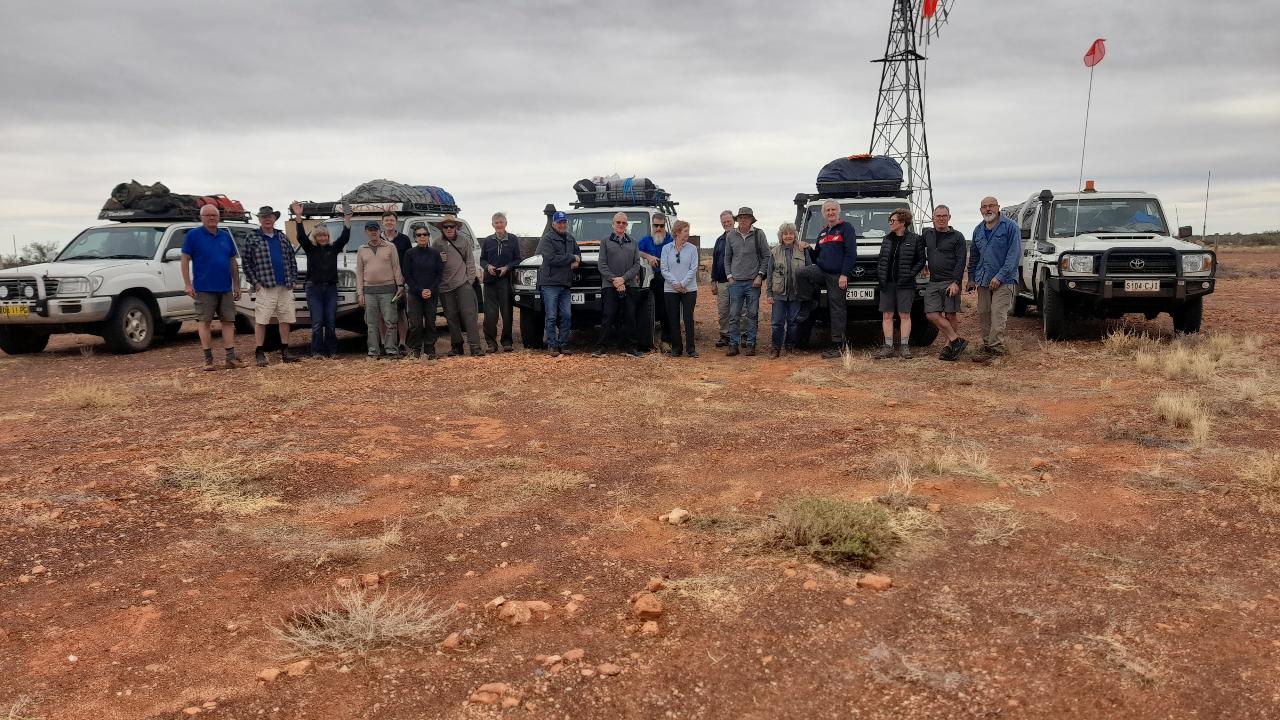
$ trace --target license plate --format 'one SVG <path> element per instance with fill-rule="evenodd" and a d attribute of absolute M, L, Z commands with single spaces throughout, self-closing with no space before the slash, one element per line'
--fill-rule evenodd
<path fill-rule="evenodd" d="M 571 300 L 571 304 L 585 304 L 585 293 L 571 293 L 570 296 Z"/>
<path fill-rule="evenodd" d="M 873 288 L 848 288 L 846 291 L 846 300 L 875 300 L 877 291 Z"/>
<path fill-rule="evenodd" d="M 1124 284 L 1125 291 L 1130 292 L 1156 292 L 1160 290 L 1160 282 L 1157 280 L 1126 280 Z"/>
<path fill-rule="evenodd" d="M 0 315 L 11 317 L 28 317 L 30 312 L 28 305 L 8 305 L 6 306 L 0 306 Z"/>

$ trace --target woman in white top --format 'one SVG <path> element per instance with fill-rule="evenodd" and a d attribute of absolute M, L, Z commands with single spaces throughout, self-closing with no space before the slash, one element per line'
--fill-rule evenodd
<path fill-rule="evenodd" d="M 697 293 L 697 275 L 699 264 L 699 252 L 697 247 L 689 242 L 690 224 L 682 220 L 674 222 L 672 229 L 674 241 L 663 247 L 660 259 L 660 267 L 664 282 L 664 297 L 671 338 L 671 357 L 678 357 L 687 352 L 689 357 L 699 357 L 695 347 L 693 316 Z M 683 343 L 680 331 L 682 322 L 684 327 Z"/>

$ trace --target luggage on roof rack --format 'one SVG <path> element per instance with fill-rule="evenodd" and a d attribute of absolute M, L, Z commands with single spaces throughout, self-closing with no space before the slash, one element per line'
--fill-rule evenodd
<path fill-rule="evenodd" d="M 903 174 L 900 164 L 891 157 L 862 154 L 838 158 L 824 165 L 817 176 L 816 188 L 820 194 L 834 194 L 842 196 L 887 197 L 897 197 L 902 191 Z"/>
<path fill-rule="evenodd" d="M 674 213 L 674 207 L 677 203 L 671 200 L 672 196 L 647 177 L 632 177 L 624 179 L 615 175 L 607 178 L 599 177 L 591 179 L 585 178 L 574 183 L 573 188 L 579 200 L 570 205 L 577 208 L 604 207 L 620 205 L 637 205 L 655 207 Z"/>
<path fill-rule="evenodd" d="M 120 221 L 184 221 L 199 220 L 200 208 L 209 203 L 218 209 L 222 220 L 248 220 L 249 215 L 238 201 L 232 200 L 223 195 L 198 196 L 172 193 L 168 187 L 158 182 L 147 186 L 133 180 L 128 183 L 121 183 L 114 187 L 108 200 L 99 213 L 98 219 Z"/>
<path fill-rule="evenodd" d="M 385 179 L 376 179 L 358 185 L 336 202 L 302 202 L 302 216 L 307 217 L 321 216 L 330 217 L 341 216 L 346 208 L 354 215 L 381 214 L 385 212 L 427 214 L 431 215 L 458 214 L 460 210 L 452 194 L 437 186 L 420 185 L 416 186 Z"/>
<path fill-rule="evenodd" d="M 353 215 L 380 215 L 385 212 L 393 212 L 399 214 L 445 215 L 458 215 L 459 209 L 457 205 L 428 202 L 354 202 L 349 205 L 341 201 L 331 202 L 309 202 L 301 202 L 303 217 L 338 217 L 344 215 L 344 209 L 349 208 Z"/>

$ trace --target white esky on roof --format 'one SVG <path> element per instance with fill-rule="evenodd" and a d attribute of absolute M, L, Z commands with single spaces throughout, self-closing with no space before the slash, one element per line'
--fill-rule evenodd
<path fill-rule="evenodd" d="M 285 207 L 292 199 L 331 200 L 367 179 L 382 177 L 448 188 L 478 231 L 496 209 L 507 212 L 514 233 L 540 232 L 544 204 L 568 205 L 576 179 L 613 172 L 650 176 L 673 194 L 695 234 L 718 235 L 718 211 L 750 205 L 771 237 L 780 223 L 794 219 L 793 195 L 811 191 L 819 167 L 836 156 L 865 151 L 871 133 L 880 69 L 891 5 L 887 0 L 705 3 L 544 1 L 521 3 L 348 3 L 326 0 L 299 6 L 238 0 L 218 4 L 74 1 L 0 4 L 0 24 L 8 31 L 0 52 L 0 252 L 11 252 L 10 242 L 64 242 L 91 223 L 116 182 L 161 180 L 178 193 L 226 193 L 250 207 Z M 1080 59 L 1095 37 L 1107 37 L 1107 57 L 1096 69 L 1086 173 L 1103 190 L 1144 190 L 1160 195 L 1172 222 L 1202 226 L 1205 171 L 1214 170 L 1209 232 L 1274 230 L 1280 174 L 1274 133 L 1280 126 L 1280 55 L 1272 34 L 1280 22 L 1280 4 L 1264 0 L 1034 3 L 1023 0 L 957 0 L 950 23 L 928 49 L 928 127 L 936 202 L 951 205 L 954 224 L 969 235 L 984 194 L 1014 204 L 1046 187 L 1069 192 L 1076 184 L 1088 72 Z"/>

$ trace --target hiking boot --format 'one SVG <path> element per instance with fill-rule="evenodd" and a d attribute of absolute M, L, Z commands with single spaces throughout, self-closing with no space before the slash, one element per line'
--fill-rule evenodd
<path fill-rule="evenodd" d="M 645 354 L 636 349 L 632 348 L 625 351 L 624 350 L 624 354 L 630 357 L 635 358 L 644 358 Z"/>
<path fill-rule="evenodd" d="M 280 350 L 280 356 L 283 363 L 293 363 L 300 362 L 301 359 L 291 354 L 289 350 L 287 348 Z"/>
<path fill-rule="evenodd" d="M 453 346 L 448 354 L 448 357 L 456 357 L 464 355 L 464 351 L 462 346 Z"/>
<path fill-rule="evenodd" d="M 976 363 L 984 364 L 988 364 L 994 359 L 995 355 L 989 347 L 983 345 L 978 348 L 971 357 L 971 360 Z"/>
<path fill-rule="evenodd" d="M 777 347 L 773 347 L 770 354 L 771 358 L 778 359 L 781 355 L 781 348 Z"/>
<path fill-rule="evenodd" d="M 607 355 L 605 348 L 597 348 L 590 354 L 594 358 L 601 358 Z"/>
<path fill-rule="evenodd" d="M 232 369 L 241 369 L 247 367 L 247 364 L 242 360 L 237 357 L 228 357 L 224 363 L 224 367 L 229 370 Z"/>
<path fill-rule="evenodd" d="M 756 356 L 756 344 L 747 344 L 743 355 L 750 356 Z"/>
<path fill-rule="evenodd" d="M 728 336 L 722 334 L 715 343 L 715 348 L 727 347 L 730 343 Z"/>
<path fill-rule="evenodd" d="M 515 347 L 511 344 L 506 344 L 502 346 L 502 352 L 513 352 Z"/>
<path fill-rule="evenodd" d="M 411 359 L 416 360 L 420 359 L 422 355 L 421 348 L 416 348 L 411 351 Z"/>
<path fill-rule="evenodd" d="M 944 346 L 938 354 L 938 358 L 945 361 L 955 361 L 958 357 L 954 343 L 949 343 Z"/>
<path fill-rule="evenodd" d="M 730 345 L 729 350 L 725 353 L 726 357 L 734 357 L 740 354 L 738 345 Z"/>
<path fill-rule="evenodd" d="M 959 358 L 968 346 L 967 342 L 963 337 L 959 337 L 951 343 L 953 349 L 953 353 L 956 358 Z"/>
<path fill-rule="evenodd" d="M 211 357 L 204 359 L 203 368 L 204 371 L 213 371 L 218 369 Z"/>
<path fill-rule="evenodd" d="M 698 351 L 691 349 L 687 351 L 686 355 L 691 358 L 696 358 L 700 357 Z"/>
<path fill-rule="evenodd" d="M 500 352 L 498 345 L 496 343 L 490 342 L 487 346 L 488 352 L 492 353 L 496 353 Z"/>
<path fill-rule="evenodd" d="M 560 349 L 560 355 L 571 355 L 572 353 L 567 346 L 561 346 Z"/>
<path fill-rule="evenodd" d="M 269 363 L 266 354 L 262 351 L 255 351 L 255 362 L 258 367 L 267 367 Z"/>
<path fill-rule="evenodd" d="M 479 346 L 471 346 L 470 350 L 473 357 L 482 357 L 486 354 L 484 350 Z M 495 349 L 493 352 L 497 352 Z"/>
<path fill-rule="evenodd" d="M 843 353 L 843 344 L 836 344 L 822 353 L 821 357 L 824 359 L 834 359 L 842 357 Z"/>
<path fill-rule="evenodd" d="M 549 352 L 552 357 L 559 357 L 561 354 L 560 348 L 557 346 L 553 346 L 549 348 Z"/>
<path fill-rule="evenodd" d="M 903 359 L 913 359 L 914 355 L 910 349 L 909 345 L 904 344 L 900 346 L 899 356 Z"/>
<path fill-rule="evenodd" d="M 883 345 L 872 355 L 873 359 L 888 359 L 895 356 L 895 349 L 890 345 Z"/>

